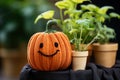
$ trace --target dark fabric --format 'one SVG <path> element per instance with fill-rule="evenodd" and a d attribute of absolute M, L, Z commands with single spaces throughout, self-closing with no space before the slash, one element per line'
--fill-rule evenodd
<path fill-rule="evenodd" d="M 70 80 L 70 70 L 58 71 L 46 72 L 48 71 L 39 71 L 32 69 L 27 63 L 23 68 L 20 75 L 20 80 L 57 80 L 55 79 L 60 80 Z"/>
<path fill-rule="evenodd" d="M 102 66 L 98 65 L 96 65 L 93 63 L 91 63 L 87 64 L 86 70 L 82 70 L 74 71 L 71 69 L 69 69 L 61 71 L 53 71 L 49 72 L 45 71 L 38 71 L 33 69 L 27 64 L 25 65 L 21 71 L 20 76 L 20 80 L 120 80 L 120 61 L 117 61 L 115 65 L 111 68 L 106 68 Z"/>

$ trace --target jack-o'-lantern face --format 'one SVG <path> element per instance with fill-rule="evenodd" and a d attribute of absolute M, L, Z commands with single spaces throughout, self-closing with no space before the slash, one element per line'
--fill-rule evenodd
<path fill-rule="evenodd" d="M 48 45 L 44 45 L 44 43 L 40 43 L 39 48 L 41 49 L 37 52 L 46 57 L 52 57 L 58 53 L 59 51 L 58 47 L 58 43 L 56 42 L 54 42 L 53 45 L 56 49 L 55 51 L 51 53 L 46 53 L 48 54 L 41 52 L 44 50 L 44 46 L 50 46 Z M 42 51 L 40 50 L 43 49 Z"/>
<path fill-rule="evenodd" d="M 60 49 L 59 42 L 56 38 L 56 36 L 52 33 L 47 34 L 49 33 L 43 33 L 44 35 L 39 36 L 36 41 L 35 48 L 35 53 L 40 53 L 38 54 L 41 56 L 48 57 L 52 57 L 58 54 L 59 52 L 60 54 Z M 36 52 L 36 51 L 37 51 L 38 52 Z"/>
<path fill-rule="evenodd" d="M 60 32 L 51 33 L 39 32 L 41 33 L 37 33 L 33 35 L 29 41 L 27 49 L 27 54 L 28 62 L 31 66 L 33 68 L 38 70 L 47 71 L 51 71 L 60 69 L 64 69 L 68 67 L 71 63 L 71 51 L 72 53 L 70 43 L 67 37 L 64 33 Z"/>

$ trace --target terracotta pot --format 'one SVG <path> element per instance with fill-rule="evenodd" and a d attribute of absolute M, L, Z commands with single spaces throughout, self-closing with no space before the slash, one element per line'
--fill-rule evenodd
<path fill-rule="evenodd" d="M 109 68 L 111 68 L 115 63 L 116 59 L 116 55 L 118 48 L 118 44 L 117 43 L 113 44 L 104 44 L 102 45 L 95 43 L 94 42 L 93 47 L 94 55 L 95 63 L 102 66 Z"/>
<path fill-rule="evenodd" d="M 83 52 L 77 51 L 72 51 L 72 67 L 74 71 L 79 70 L 85 70 L 86 66 L 87 58 L 88 55 L 88 51 L 81 51 Z"/>
<path fill-rule="evenodd" d="M 92 45 L 89 45 L 87 49 L 88 51 L 87 63 L 89 63 L 91 59 L 92 53 L 93 48 Z M 81 44 L 81 48 L 85 47 L 87 45 L 85 44 Z M 74 45 L 71 44 L 72 50 L 74 50 Z"/>

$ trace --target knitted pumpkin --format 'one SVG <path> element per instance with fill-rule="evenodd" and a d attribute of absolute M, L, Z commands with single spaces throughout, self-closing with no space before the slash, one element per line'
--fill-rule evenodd
<path fill-rule="evenodd" d="M 47 71 L 51 71 L 65 69 L 71 64 L 71 50 L 70 43 L 67 36 L 64 33 L 56 31 L 57 32 L 42 32 L 36 33 L 30 38 L 27 49 L 27 56 L 28 62 L 32 68 L 37 69 L 35 70 Z"/>

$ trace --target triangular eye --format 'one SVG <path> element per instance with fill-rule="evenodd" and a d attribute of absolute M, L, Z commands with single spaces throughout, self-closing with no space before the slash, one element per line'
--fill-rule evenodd
<path fill-rule="evenodd" d="M 40 43 L 39 48 L 43 48 L 43 43 Z"/>
<path fill-rule="evenodd" d="M 56 41 L 54 44 L 55 47 L 58 47 L 58 43 Z"/>

